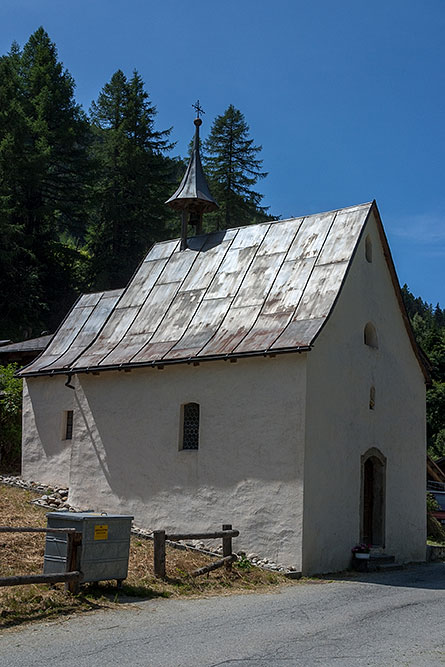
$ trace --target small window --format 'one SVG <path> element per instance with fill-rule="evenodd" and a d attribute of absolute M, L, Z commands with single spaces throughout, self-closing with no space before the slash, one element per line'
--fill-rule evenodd
<path fill-rule="evenodd" d="M 364 343 L 368 346 L 374 348 L 378 348 L 378 341 L 377 334 L 376 330 L 374 326 L 371 322 L 368 322 L 364 329 Z"/>
<path fill-rule="evenodd" d="M 372 385 L 370 389 L 369 404 L 369 408 L 370 410 L 374 410 L 375 408 L 375 387 L 373 386 Z"/>
<path fill-rule="evenodd" d="M 73 412 L 74 411 L 70 410 L 65 412 L 64 438 L 63 439 L 67 440 L 71 440 L 73 435 Z"/>
<path fill-rule="evenodd" d="M 199 432 L 200 410 L 199 404 L 195 403 L 188 403 L 183 406 L 182 433 L 182 450 L 197 450 L 199 446 Z"/>
<path fill-rule="evenodd" d="M 370 264 L 372 261 L 372 242 L 370 236 L 368 235 L 365 240 L 365 255 L 366 259 Z"/>

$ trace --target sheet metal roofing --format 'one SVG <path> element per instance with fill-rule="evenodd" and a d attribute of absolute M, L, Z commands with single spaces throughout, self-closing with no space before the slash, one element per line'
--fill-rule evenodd
<path fill-rule="evenodd" d="M 0 340 L 0 354 L 8 354 L 14 352 L 36 352 L 44 350 L 53 337 L 51 334 L 35 338 L 17 342 L 11 343 L 13 342 L 8 341 L 9 344 L 2 345 Z"/>
<path fill-rule="evenodd" d="M 342 284 L 356 245 L 373 204 L 366 204 L 319 214 L 243 227 L 195 237 L 188 240 L 188 248 L 180 252 L 180 240 L 165 241 L 154 245 L 125 289 L 82 296 L 67 317 L 42 355 L 22 371 L 22 375 L 80 371 L 200 360 L 308 349 L 329 315 Z"/>

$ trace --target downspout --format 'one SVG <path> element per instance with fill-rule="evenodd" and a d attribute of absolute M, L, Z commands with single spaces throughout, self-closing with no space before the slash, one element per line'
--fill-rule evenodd
<path fill-rule="evenodd" d="M 69 489 L 68 502 L 72 501 L 70 495 L 71 493 L 71 475 L 73 468 L 73 461 L 75 446 L 73 446 L 74 440 L 70 440 L 72 444 L 70 450 L 70 460 L 68 476 L 68 487 Z M 65 386 L 75 391 L 76 391 L 76 387 L 70 383 L 74 373 L 67 373 L 67 379 L 65 383 L 64 382 Z M 79 401 L 77 392 L 74 399 L 79 405 Z M 74 434 L 74 427 L 73 432 Z"/>

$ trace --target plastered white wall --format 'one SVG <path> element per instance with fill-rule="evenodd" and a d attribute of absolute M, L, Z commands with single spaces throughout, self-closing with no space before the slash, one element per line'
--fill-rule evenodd
<path fill-rule="evenodd" d="M 307 396 L 303 542 L 303 572 L 308 573 L 338 571 L 350 564 L 351 548 L 360 540 L 361 455 L 372 447 L 378 448 L 387 459 L 386 482 L 386 551 L 402 562 L 424 560 L 426 532 L 425 521 L 425 382 L 407 335 L 382 249 L 375 221 L 372 217 L 367 225 L 335 309 L 308 356 L 307 375 L 308 392 Z M 367 321 L 372 321 L 377 329 L 379 347 L 375 350 L 363 344 L 363 331 Z M 372 240 L 373 260 L 370 264 L 365 260 L 365 237 L 369 234 Z M 375 410 L 369 410 L 369 391 L 373 384 L 376 392 Z"/>
<path fill-rule="evenodd" d="M 136 524 L 146 528 L 173 531 L 213 530 L 229 522 L 242 533 L 234 542 L 235 548 L 253 551 L 280 563 L 301 568 L 301 539 L 305 398 L 305 355 L 292 354 L 268 358 L 251 358 L 232 363 L 222 361 L 205 363 L 197 367 L 186 365 L 165 366 L 163 370 L 149 368 L 136 369 L 129 373 L 110 371 L 95 375 L 79 374 L 76 378 L 77 419 L 70 479 L 70 503 L 83 508 L 134 514 Z M 180 406 L 188 402 L 199 402 L 201 413 L 199 451 L 179 451 Z"/>
<path fill-rule="evenodd" d="M 71 450 L 71 440 L 63 440 L 64 415 L 65 411 L 74 409 L 74 391 L 64 386 L 66 376 L 55 376 L 53 377 L 39 377 L 25 379 L 23 383 L 23 420 L 22 453 L 22 476 L 28 480 L 33 480 L 55 486 L 68 486 Z"/>

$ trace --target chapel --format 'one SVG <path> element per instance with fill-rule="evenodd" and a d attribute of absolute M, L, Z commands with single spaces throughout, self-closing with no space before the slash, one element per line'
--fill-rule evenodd
<path fill-rule="evenodd" d="M 363 541 L 403 562 L 425 560 L 425 388 L 428 372 L 411 330 L 391 255 L 375 201 L 336 210 L 202 234 L 202 216 L 217 207 L 206 182 L 199 155 L 199 117 L 195 120 L 194 149 L 182 182 L 167 203 L 182 215 L 181 239 L 155 243 L 123 289 L 81 295 L 42 354 L 19 373 L 24 380 L 23 477 L 52 485 L 69 486 L 69 503 L 80 508 L 133 514 L 139 527 L 177 532 L 208 531 L 228 522 L 241 532 L 236 546 L 306 574 L 337 571 L 349 566 L 352 546 Z"/>

